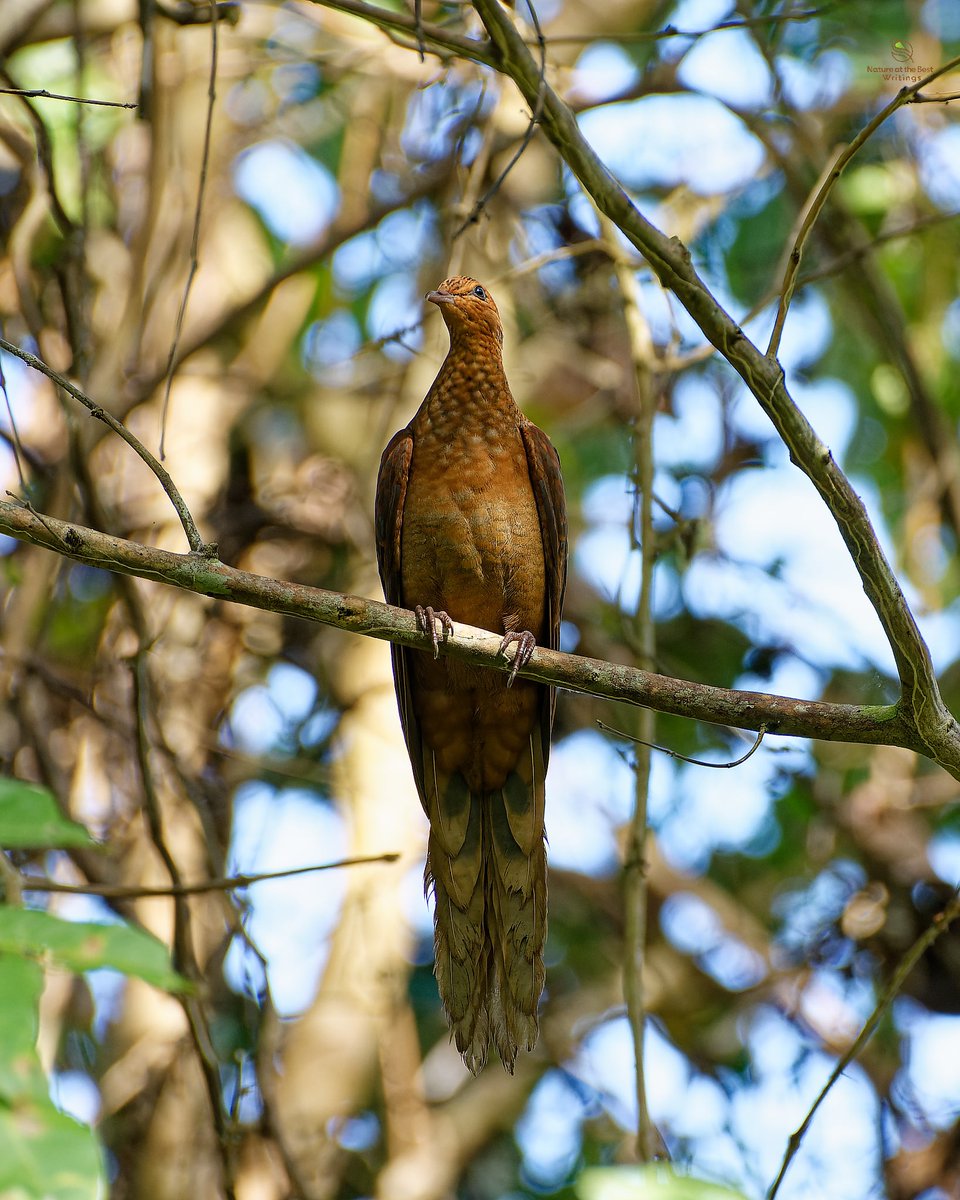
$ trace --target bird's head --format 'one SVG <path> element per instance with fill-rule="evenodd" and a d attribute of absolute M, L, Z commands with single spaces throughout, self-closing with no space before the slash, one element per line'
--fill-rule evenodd
<path fill-rule="evenodd" d="M 498 344 L 502 344 L 503 334 L 498 308 L 488 289 L 473 278 L 458 276 L 446 280 L 426 295 L 426 300 L 437 305 L 440 310 L 451 337 L 451 341 L 465 337 L 479 336 L 493 337 Z"/>

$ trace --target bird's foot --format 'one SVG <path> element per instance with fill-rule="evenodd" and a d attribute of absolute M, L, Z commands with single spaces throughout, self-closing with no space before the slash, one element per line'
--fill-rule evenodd
<path fill-rule="evenodd" d="M 443 610 L 435 610 L 431 607 L 417 605 L 414 610 L 418 626 L 422 631 L 430 637 L 434 652 L 433 656 L 435 660 L 439 655 L 439 643 L 441 636 L 444 641 L 453 634 L 453 622 L 449 615 Z M 443 633 L 438 635 L 438 624 Z"/>
<path fill-rule="evenodd" d="M 537 644 L 534 636 L 529 630 L 520 632 L 510 631 L 505 634 L 501 642 L 499 653 L 505 657 L 507 648 L 514 641 L 517 645 L 512 662 L 512 667 L 507 680 L 507 688 L 511 687 L 518 671 L 527 665 Z"/>

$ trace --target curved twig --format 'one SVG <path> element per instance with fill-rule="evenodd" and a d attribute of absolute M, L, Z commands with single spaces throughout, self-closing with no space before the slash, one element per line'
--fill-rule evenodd
<path fill-rule="evenodd" d="M 693 765 L 714 769 L 733 769 L 745 763 L 759 748 L 766 734 L 766 727 L 761 725 L 756 738 L 746 753 L 735 760 L 726 762 L 715 762 L 688 756 L 657 743 L 647 741 L 608 725 L 601 720 L 597 720 L 597 726 L 603 731 L 664 754 L 678 761 Z"/>
<path fill-rule="evenodd" d="M 787 313 L 793 294 L 805 243 L 834 186 L 847 165 L 866 142 L 886 120 L 904 105 L 913 101 L 923 87 L 960 64 L 958 57 L 941 66 L 911 86 L 902 88 L 897 94 L 860 132 L 849 145 L 838 150 L 834 159 L 822 176 L 818 187 L 803 211 L 794 243 L 786 264 L 777 315 L 766 353 L 774 357 L 778 350 Z"/>
<path fill-rule="evenodd" d="M 774 1200 L 786 1173 L 818 1109 L 836 1082 L 860 1053 L 875 1031 L 880 1020 L 892 1001 L 900 991 L 909 975 L 923 955 L 960 915 L 960 897 L 956 893 L 942 912 L 935 916 L 930 926 L 921 934 L 899 962 L 894 974 L 858 1035 L 837 1062 L 827 1081 L 800 1125 L 790 1137 L 787 1150 L 777 1175 L 767 1194 L 767 1200 Z"/>
<path fill-rule="evenodd" d="M 209 555 L 212 549 L 203 542 L 189 508 L 168 472 L 150 451 L 119 421 L 62 375 L 51 368 L 39 358 L 0 337 L 0 348 L 20 359 L 29 366 L 43 374 L 86 407 L 93 417 L 101 421 L 129 445 L 154 474 L 171 501 L 180 519 L 191 551 L 198 554 Z"/>

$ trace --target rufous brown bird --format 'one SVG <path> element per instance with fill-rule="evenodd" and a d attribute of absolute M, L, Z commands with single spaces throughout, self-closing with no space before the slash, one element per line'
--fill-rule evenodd
<path fill-rule="evenodd" d="M 491 1041 L 511 1074 L 519 1048 L 532 1049 L 538 1036 L 538 1003 L 544 984 L 543 950 L 546 934 L 545 778 L 554 710 L 554 689 L 514 676 L 538 643 L 557 649 L 567 560 L 565 502 L 558 455 L 547 437 L 517 407 L 504 373 L 500 314 L 490 292 L 473 278 L 449 278 L 425 298 L 439 307 L 450 336 L 450 350 L 414 419 L 391 439 L 382 456 L 376 498 L 376 529 L 379 569 L 387 602 L 413 609 L 435 653 L 392 646 L 394 677 L 402 725 L 418 791 L 430 824 L 425 880 L 435 896 L 435 968 L 440 994 L 459 1051 L 474 1074 L 483 1067 Z M 511 675 L 436 656 L 439 638 L 451 634 L 452 619 L 503 634 L 502 655 L 514 646 Z"/>

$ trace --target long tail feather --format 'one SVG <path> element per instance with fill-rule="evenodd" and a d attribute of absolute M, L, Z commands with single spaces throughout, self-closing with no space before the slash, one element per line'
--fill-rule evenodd
<path fill-rule="evenodd" d="M 533 1050 L 539 1032 L 537 1008 L 544 981 L 543 951 L 546 935 L 546 859 L 543 827 L 542 774 L 535 774 L 532 786 L 513 773 L 500 791 L 469 795 L 469 816 L 458 827 L 465 832 L 454 849 L 435 825 L 431 827 L 426 872 L 427 887 L 432 883 L 435 899 L 435 970 L 441 997 L 458 1048 L 468 1068 L 476 1074 L 483 1068 L 491 1040 L 496 1046 L 505 1067 L 512 1074 L 519 1049 Z M 461 777 L 447 783 L 462 806 L 464 795 Z"/>

